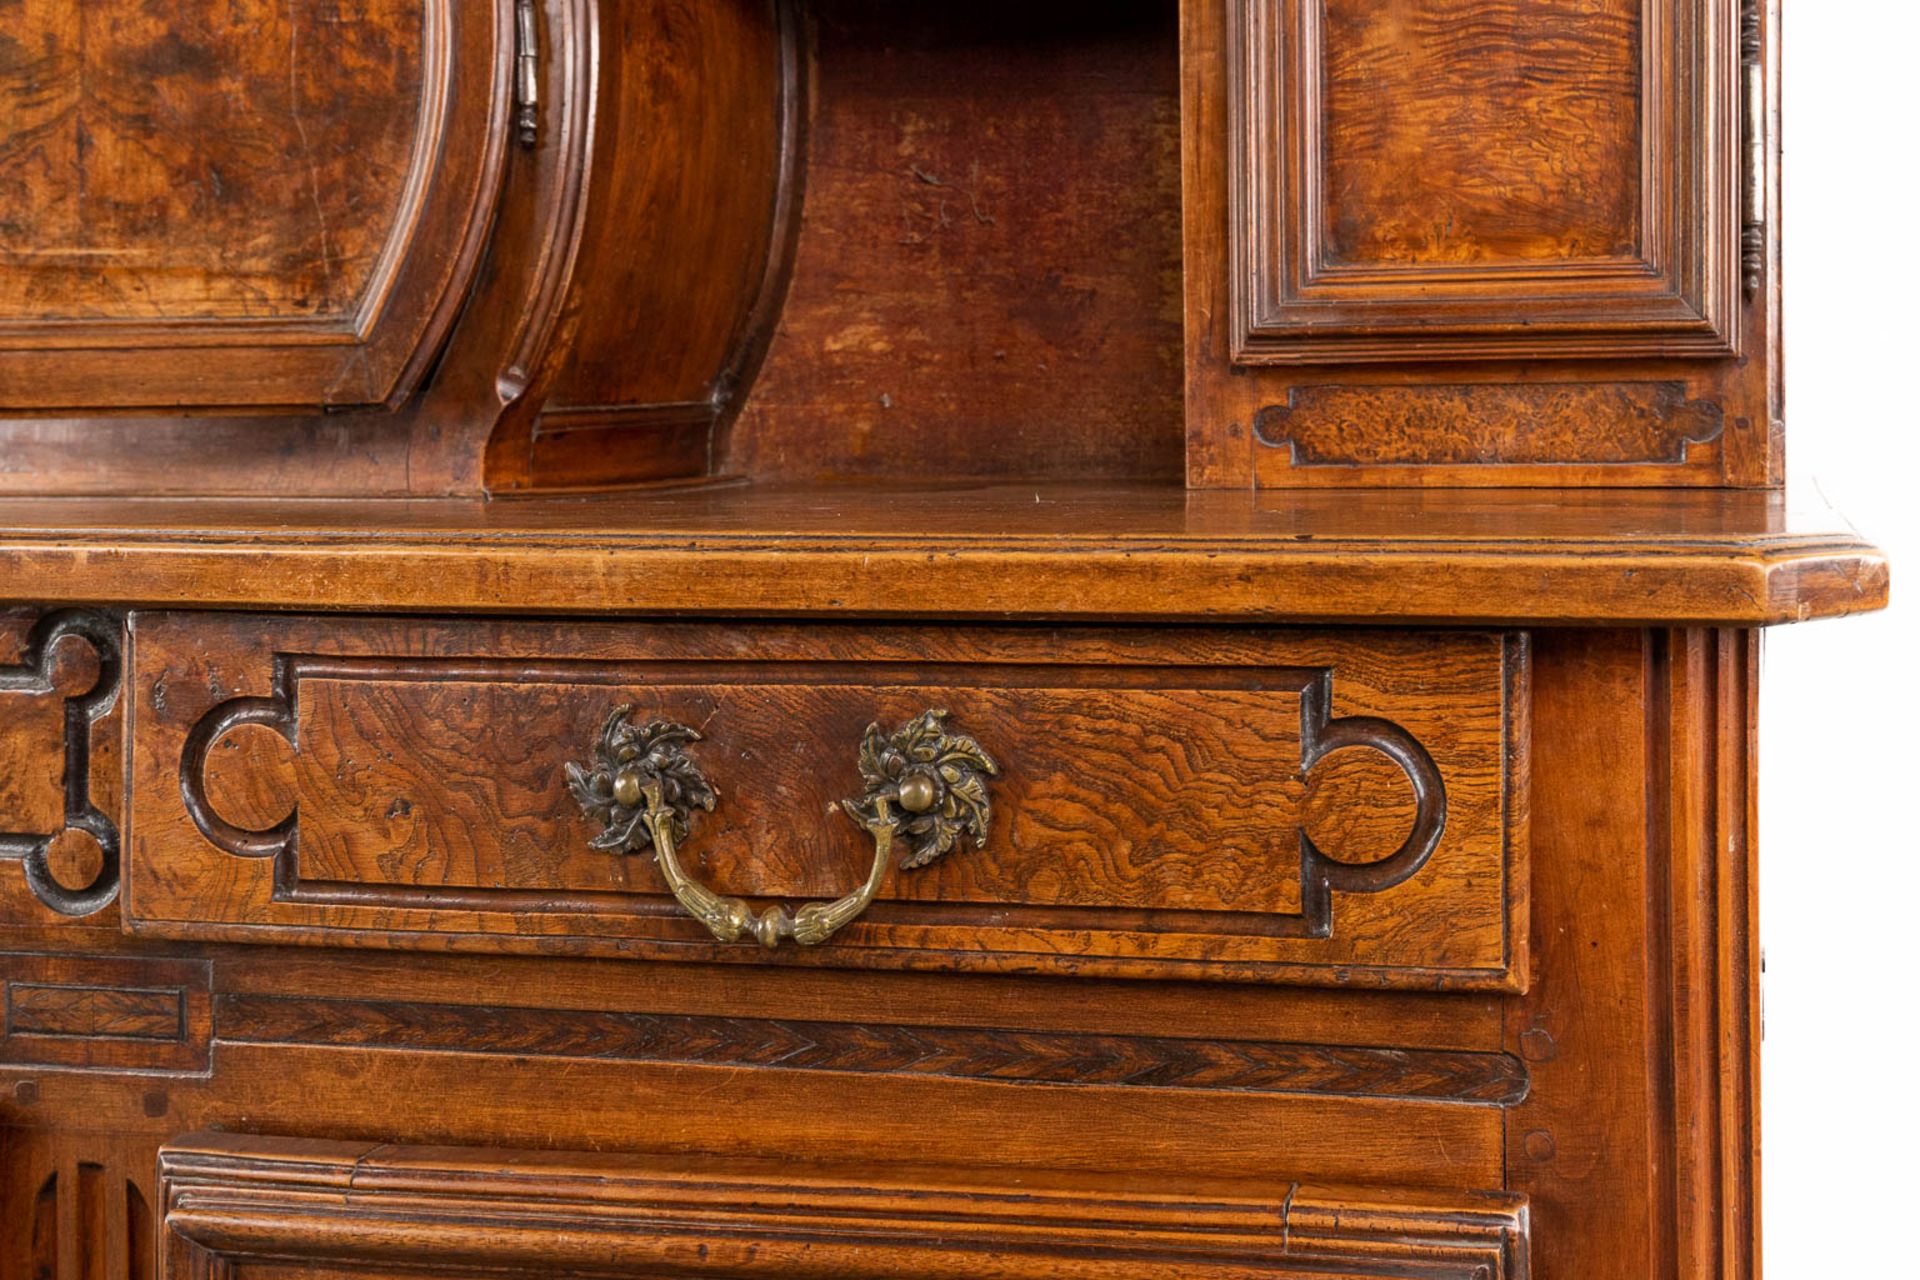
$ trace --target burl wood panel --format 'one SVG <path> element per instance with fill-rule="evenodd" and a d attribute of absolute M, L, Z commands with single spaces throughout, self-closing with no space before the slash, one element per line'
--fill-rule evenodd
<path fill-rule="evenodd" d="M 1773 79 L 1762 0 L 1593 0 L 1385 0 L 1186 0 L 1184 22 L 1189 481 L 1197 486 L 1778 484 L 1778 300 L 1770 289 Z"/>
<path fill-rule="evenodd" d="M 344 318 L 365 290 L 399 211 L 416 141 L 425 37 L 419 0 L 265 3 L 194 0 L 160 6 L 124 0 L 79 4 L 58 0 L 26 0 L 12 6 L 0 44 L 0 98 L 8 105 L 7 144 L 0 156 L 0 321 L 69 319 Z"/>
<path fill-rule="evenodd" d="M 1322 157 L 1319 254 L 1326 266 L 1598 261 L 1629 258 L 1642 244 L 1642 0 L 1319 0 L 1318 40 L 1324 54 L 1320 127 L 1329 144 Z"/>
<path fill-rule="evenodd" d="M 817 46 L 805 200 L 791 286 L 762 372 L 718 455 L 720 470 L 773 480 L 840 478 L 1174 479 L 1181 464 L 1179 89 L 1174 14 L 1162 0 L 1086 0 L 1038 5 L 1017 1 L 904 7 L 882 0 L 825 0 L 812 6 Z"/>
<path fill-rule="evenodd" d="M 921 871 L 895 873 L 869 915 L 804 960 L 829 964 L 1006 968 L 1425 986 L 1510 986 L 1522 978 L 1513 945 L 1523 905 L 1525 646 L 1498 633 L 1367 635 L 727 628 L 445 625 L 144 615 L 137 620 L 135 844 L 127 917 L 135 929 L 176 936 L 261 936 L 396 945 L 521 945 L 757 960 L 754 951 L 716 947 L 667 895 L 651 861 L 588 849 L 596 831 L 563 788 L 564 764 L 586 758 L 602 719 L 616 706 L 702 728 L 696 753 L 723 797 L 686 845 L 698 875 L 724 892 L 785 899 L 836 898 L 863 880 L 872 847 L 834 803 L 861 792 L 855 751 L 866 724 L 896 725 L 937 706 L 1002 761 L 990 840 Z M 261 750 L 260 769 L 283 788 L 276 807 L 226 781 L 242 764 L 228 737 L 267 727 L 298 748 Z M 1335 794 L 1361 781 L 1364 804 L 1305 803 L 1310 786 Z"/>
<path fill-rule="evenodd" d="M 1528 1231 L 1525 1199 L 1496 1192 L 1422 1192 L 1192 1179 L 1178 1190 L 1096 1174 L 1039 1176 L 1013 1191 L 956 1170 L 829 1167 L 809 1171 L 476 1148 L 381 1146 L 200 1133 L 162 1151 L 166 1275 L 183 1278 L 213 1269 L 236 1280 L 289 1276 L 340 1277 L 466 1276 L 477 1266 L 533 1266 L 553 1275 L 912 1277 L 934 1280 L 1116 1280 L 1151 1273 L 1239 1280 L 1261 1274 L 1329 1279 L 1392 1274 L 1415 1280 L 1519 1280 L 1527 1274 Z"/>
<path fill-rule="evenodd" d="M 12 408 L 257 406 L 380 403 L 404 396 L 421 376 L 472 272 L 499 175 L 498 6 L 433 0 L 306 0 L 154 6 L 125 0 L 80 5 L 30 0 L 13 6 L 0 41 L 0 99 L 7 117 L 0 146 L 0 403 Z"/>

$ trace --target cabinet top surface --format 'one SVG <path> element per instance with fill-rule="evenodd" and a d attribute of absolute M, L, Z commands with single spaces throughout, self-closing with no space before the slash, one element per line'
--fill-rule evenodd
<path fill-rule="evenodd" d="M 1885 557 L 1830 512 L 1797 514 L 1779 494 L 1752 491 L 1400 490 L 1190 492 L 1171 487 L 777 487 L 740 484 L 563 499 L 346 501 L 52 498 L 0 500 L 0 599 L 37 603 L 451 612 L 772 615 L 1333 622 L 1696 623 L 1758 626 L 1883 608 L 1889 582 Z"/>

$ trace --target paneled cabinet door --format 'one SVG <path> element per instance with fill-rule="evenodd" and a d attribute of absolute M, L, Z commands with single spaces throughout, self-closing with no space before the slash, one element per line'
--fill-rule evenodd
<path fill-rule="evenodd" d="M 1188 0 L 1188 324 L 1199 481 L 1379 483 L 1767 483 L 1772 478 L 1768 194 L 1765 0 Z"/>
<path fill-rule="evenodd" d="M 513 0 L 88 0 L 14 0 L 0 24 L 0 409 L 28 410 L 379 405 L 404 399 L 430 364 L 473 278 L 499 187 L 511 113 Z"/>

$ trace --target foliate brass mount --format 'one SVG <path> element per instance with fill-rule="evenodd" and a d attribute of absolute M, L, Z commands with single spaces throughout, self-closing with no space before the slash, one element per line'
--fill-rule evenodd
<path fill-rule="evenodd" d="M 688 837 L 695 809 L 712 812 L 719 798 L 687 751 L 701 736 L 693 729 L 665 720 L 633 724 L 630 706 L 620 706 L 604 721 L 589 764 L 567 764 L 568 787 L 589 818 L 604 824 L 591 847 L 632 854 L 650 846 L 675 898 L 721 942 L 734 942 L 749 934 L 770 949 L 789 937 L 802 946 L 822 944 L 874 902 L 900 846 L 904 869 L 922 868 L 953 850 L 965 834 L 979 848 L 987 836 L 992 811 L 986 780 L 998 774 L 998 767 L 973 738 L 945 731 L 945 710 L 928 710 L 889 735 L 870 724 L 859 747 L 858 766 L 867 790 L 860 797 L 841 801 L 842 809 L 872 836 L 876 855 L 863 886 L 838 900 L 805 904 L 791 912 L 777 904 L 758 913 L 743 899 L 718 895 L 688 875 L 678 858 L 679 843 Z"/>

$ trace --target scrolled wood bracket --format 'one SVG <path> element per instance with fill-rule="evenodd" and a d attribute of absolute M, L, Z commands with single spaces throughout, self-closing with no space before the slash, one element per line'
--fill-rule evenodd
<path fill-rule="evenodd" d="M 875 852 L 869 875 L 860 888 L 834 901 L 807 903 L 792 911 L 777 903 L 758 913 L 743 899 L 716 894 L 687 873 L 679 858 L 679 843 L 688 837 L 695 810 L 712 812 L 719 798 L 686 749 L 701 737 L 694 729 L 664 720 L 633 724 L 630 706 L 620 706 L 604 720 L 590 763 L 566 765 L 568 787 L 586 815 L 604 825 L 591 846 L 631 854 L 650 847 L 675 898 L 720 941 L 731 943 L 749 935 L 770 949 L 788 938 L 805 947 L 822 944 L 872 905 L 901 847 L 903 868 L 922 868 L 953 850 L 965 835 L 978 847 L 985 840 L 992 815 L 986 780 L 998 774 L 998 766 L 972 737 L 946 732 L 944 710 L 928 710 L 891 735 L 870 724 L 859 748 L 859 768 L 867 788 L 862 796 L 842 801 L 842 809 L 873 838 Z"/>

